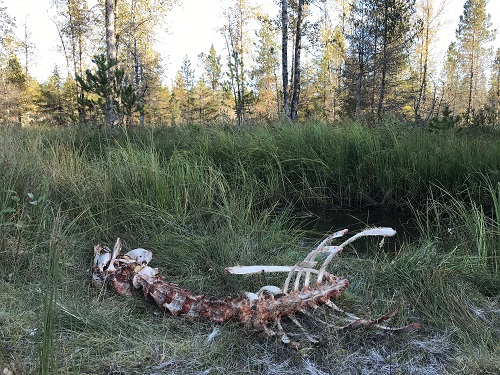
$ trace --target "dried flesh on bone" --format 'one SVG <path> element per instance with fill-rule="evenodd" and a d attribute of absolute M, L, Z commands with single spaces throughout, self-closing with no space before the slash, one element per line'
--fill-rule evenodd
<path fill-rule="evenodd" d="M 142 291 L 145 299 L 154 301 L 158 306 L 177 316 L 183 316 L 193 318 L 205 318 L 217 323 L 221 323 L 234 319 L 252 329 L 265 332 L 270 335 L 278 334 L 284 343 L 290 343 L 290 339 L 281 326 L 281 319 L 289 318 L 312 343 L 320 342 L 310 334 L 297 319 L 296 313 L 312 316 L 309 312 L 322 304 L 341 314 L 344 325 L 337 326 L 314 317 L 319 323 L 334 329 L 340 330 L 362 326 L 372 326 L 389 331 L 407 331 L 418 328 L 418 323 L 396 328 L 380 325 L 394 316 L 395 311 L 390 311 L 376 319 L 371 320 L 363 319 L 345 311 L 333 303 L 350 284 L 347 279 L 327 273 L 326 268 L 333 258 L 348 244 L 363 236 L 393 236 L 396 232 L 391 228 L 370 228 L 351 237 L 338 246 L 329 245 L 331 241 L 346 234 L 347 230 L 338 231 L 329 236 L 307 255 L 305 259 L 293 266 L 238 266 L 225 268 L 229 272 L 236 275 L 269 272 L 287 272 L 288 275 L 282 287 L 268 285 L 261 288 L 257 293 L 246 292 L 237 297 L 228 297 L 224 299 L 207 298 L 203 295 L 193 296 L 190 291 L 168 282 L 159 274 L 158 269 L 148 266 L 152 259 L 152 252 L 142 248 L 138 248 L 121 255 L 121 242 L 118 238 L 112 252 L 108 247 L 99 245 L 94 246 L 93 280 L 96 285 L 101 285 L 108 281 L 119 294 L 128 295 Z M 328 254 L 318 270 L 316 256 L 323 253 Z M 269 327 L 270 323 L 277 328 L 277 333 Z"/>

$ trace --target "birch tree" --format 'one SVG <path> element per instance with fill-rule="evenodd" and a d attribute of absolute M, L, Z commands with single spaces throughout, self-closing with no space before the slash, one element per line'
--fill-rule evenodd
<path fill-rule="evenodd" d="M 281 51 L 282 65 L 282 80 L 283 102 L 283 111 L 286 118 L 290 118 L 290 109 L 289 88 L 288 84 L 289 80 L 288 65 L 288 27 L 289 23 L 288 6 L 288 0 L 281 0 L 281 19 L 282 41 Z"/>
<path fill-rule="evenodd" d="M 283 97 L 283 109 L 286 117 L 293 122 L 297 121 L 299 103 L 301 88 L 301 73 L 302 41 L 304 30 L 304 23 L 307 13 L 307 7 L 311 0 L 299 0 L 295 1 L 289 0 L 281 0 L 281 7 L 282 51 L 282 75 Z M 290 71 L 288 58 L 289 46 L 288 44 L 290 36 L 293 42 L 293 48 L 292 65 Z M 291 72 L 291 79 L 289 76 Z"/>
<path fill-rule="evenodd" d="M 294 54 L 293 79 L 293 92 L 291 100 L 290 118 L 293 122 L 297 121 L 297 115 L 299 100 L 301 85 L 301 61 L 302 39 L 303 26 L 304 12 L 304 0 L 298 0 L 297 15 L 295 35 Z"/>
<path fill-rule="evenodd" d="M 105 0 L 105 15 L 106 45 L 106 55 L 109 66 L 107 70 L 107 77 L 109 83 L 113 82 L 115 77 L 115 67 L 117 60 L 117 41 L 115 29 L 116 5 L 117 0 Z M 117 110 L 117 106 L 113 96 L 110 92 L 107 97 L 106 108 L 106 122 L 109 128 L 113 128 L 119 124 L 119 116 Z"/>

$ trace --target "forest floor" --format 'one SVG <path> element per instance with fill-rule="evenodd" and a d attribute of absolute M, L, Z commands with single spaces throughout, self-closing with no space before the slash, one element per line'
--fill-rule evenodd
<path fill-rule="evenodd" d="M 4 374 L 354 374 L 495 374 L 500 372 L 500 139 L 493 129 L 438 134 L 394 125 L 372 130 L 355 124 L 331 125 L 309 124 L 248 129 L 191 127 L 135 130 L 110 134 L 90 129 L 33 129 L 0 127 L 0 368 Z M 322 345 L 312 345 L 301 335 L 299 349 L 284 345 L 278 338 L 252 331 L 233 321 L 220 324 L 171 316 L 139 296 L 122 297 L 110 289 L 93 287 L 90 279 L 94 244 L 111 246 L 119 236 L 126 250 L 142 247 L 153 251 L 152 265 L 168 280 L 199 294 L 221 298 L 259 289 L 262 285 L 283 285 L 284 275 L 229 275 L 224 268 L 237 265 L 292 265 L 304 259 L 313 244 L 306 240 L 308 233 L 296 220 L 296 209 L 339 209 L 369 207 L 410 216 L 417 233 L 397 243 L 360 240 L 346 248 L 327 269 L 330 273 L 348 278 L 350 286 L 335 303 L 345 310 L 367 319 L 397 309 L 389 327 L 418 323 L 422 328 L 406 333 L 390 333 L 367 327 L 336 332 L 301 314 L 296 315 L 312 334 L 323 338 Z M 328 322 L 339 322 L 339 315 L 323 306 L 315 312 Z M 301 333 L 289 320 L 282 319 L 288 333 Z M 338 222 L 330 230 L 343 229 L 344 223 Z"/>

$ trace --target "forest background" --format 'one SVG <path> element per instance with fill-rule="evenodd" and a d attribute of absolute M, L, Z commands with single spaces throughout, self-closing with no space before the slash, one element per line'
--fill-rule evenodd
<path fill-rule="evenodd" d="M 166 69 L 168 62 L 160 52 L 170 13 L 179 11 L 180 1 L 148 0 L 115 1 L 116 67 L 123 75 L 115 84 L 108 75 L 103 87 L 91 87 L 86 71 L 94 72 L 115 70 L 102 61 L 99 68 L 94 57 L 107 53 L 105 1 L 70 0 L 51 2 L 52 22 L 57 28 L 59 40 L 51 42 L 58 49 L 61 60 L 55 62 L 49 79 L 34 78 L 37 67 L 37 49 L 32 32 L 34 15 L 28 14 L 16 23 L 4 3 L 1 7 L 2 52 L 0 58 L 3 94 L 0 100 L 2 122 L 71 124 L 76 123 L 105 124 L 107 103 L 114 95 L 121 124 L 177 125 L 189 123 L 268 123 L 285 118 L 330 122 L 342 119 L 362 120 L 373 125 L 388 117 L 421 125 L 444 128 L 459 125 L 494 125 L 498 123 L 500 96 L 500 49 L 494 47 L 497 33 L 488 10 L 496 7 L 483 0 L 466 0 L 453 38 L 442 38 L 447 9 L 457 2 L 429 0 L 403 1 L 358 0 L 304 1 L 275 2 L 271 4 L 239 0 L 220 3 L 218 39 L 194 60 L 186 55 L 174 75 Z M 106 86 L 114 86 L 112 95 L 105 94 Z M 448 47 L 441 44 L 445 39 L 452 39 Z M 186 14 L 186 24 L 191 16 Z"/>

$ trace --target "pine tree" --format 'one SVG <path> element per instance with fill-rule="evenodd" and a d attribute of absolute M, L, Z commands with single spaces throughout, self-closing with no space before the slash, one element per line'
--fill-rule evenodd
<path fill-rule="evenodd" d="M 367 111 L 379 122 L 386 110 L 400 109 L 409 99 L 410 93 L 402 90 L 403 86 L 398 86 L 402 78 L 409 70 L 409 55 L 413 47 L 416 35 L 420 26 L 419 20 L 414 17 L 415 10 L 414 5 L 416 0 L 356 0 L 352 6 L 349 17 L 347 38 L 349 42 L 349 50 L 345 74 L 347 87 L 351 97 L 347 104 L 355 107 L 355 118 L 359 119 L 362 110 Z"/>
<path fill-rule="evenodd" d="M 217 121 L 221 115 L 223 96 L 223 87 L 222 83 L 223 75 L 221 57 L 212 45 L 208 53 L 208 54 L 203 53 L 199 55 L 199 58 L 202 69 L 202 73 L 200 81 L 197 84 L 195 88 L 196 96 L 198 97 L 197 102 L 204 108 L 203 111 L 205 117 L 208 122 L 213 123 Z M 204 94 L 203 98 L 199 97 Z"/>
<path fill-rule="evenodd" d="M 464 117 L 465 125 L 471 125 L 473 111 L 479 109 L 485 100 L 486 90 L 484 79 L 481 75 L 485 68 L 484 63 L 487 59 L 486 50 L 485 45 L 495 38 L 495 31 L 490 30 L 491 26 L 491 16 L 486 13 L 486 8 L 487 0 L 466 0 L 464 7 L 463 14 L 460 16 L 459 23 L 456 33 L 458 50 L 460 55 L 460 64 L 464 77 L 464 82 L 467 88 L 465 104 L 466 108 Z"/>
<path fill-rule="evenodd" d="M 119 16 L 116 20 L 116 26 L 119 36 L 117 58 L 120 64 L 133 87 L 138 100 L 143 109 L 139 111 L 139 125 L 144 126 L 147 116 L 156 111 L 152 106 L 163 90 L 161 81 L 162 67 L 160 54 L 155 49 L 155 40 L 159 39 L 158 32 L 164 25 L 166 16 L 177 0 L 116 0 L 120 11 Z"/>
<path fill-rule="evenodd" d="M 316 93 L 317 102 L 315 106 L 320 111 L 320 118 L 324 121 L 334 121 L 338 116 L 339 98 L 340 94 L 342 71 L 344 63 L 346 46 L 343 34 L 339 26 L 333 27 L 328 11 L 325 6 L 321 23 L 320 34 L 318 40 L 319 47 L 314 60 L 316 67 L 316 72 L 314 82 L 314 89 Z"/>
<path fill-rule="evenodd" d="M 376 45 L 374 38 L 377 30 L 375 21 L 371 14 L 368 0 L 355 0 L 351 5 L 346 27 L 346 38 L 348 42 L 348 50 L 344 72 L 344 82 L 347 95 L 343 105 L 345 113 L 349 116 L 354 112 L 354 120 L 359 121 L 363 112 L 369 109 L 369 77 L 375 69 L 374 64 Z"/>
<path fill-rule="evenodd" d="M 186 55 L 183 60 L 182 65 L 180 71 L 179 71 L 182 77 L 182 81 L 184 85 L 185 91 L 185 100 L 182 101 L 181 108 L 183 112 L 183 118 L 185 122 L 189 123 L 193 122 L 195 117 L 194 109 L 194 96 L 193 91 L 195 83 L 195 72 L 192 67 L 190 59 Z"/>
<path fill-rule="evenodd" d="M 279 86 L 278 74 L 279 64 L 277 35 L 277 31 L 267 17 L 261 17 L 261 27 L 257 34 L 258 39 L 256 43 L 255 65 L 252 71 L 252 77 L 255 85 L 257 98 L 253 106 L 254 114 L 259 118 L 268 120 L 277 118 L 281 110 L 280 104 L 281 100 Z"/>
<path fill-rule="evenodd" d="M 448 107 L 454 114 L 459 114 L 461 110 L 463 101 L 461 97 L 460 82 L 459 59 L 459 54 L 457 48 L 456 43 L 452 42 L 448 47 L 445 58 L 443 76 L 443 90 L 442 97 L 446 107 Z"/>
<path fill-rule="evenodd" d="M 211 88 L 212 91 L 214 92 L 220 89 L 221 84 L 223 75 L 222 70 L 221 56 L 217 54 L 214 45 L 212 44 L 208 54 L 201 53 L 199 57 L 204 70 L 204 76 L 207 83 Z"/>
<path fill-rule="evenodd" d="M 500 47 L 496 51 L 495 58 L 492 67 L 490 82 L 490 86 L 488 94 L 488 104 L 491 109 L 496 124 L 500 121 Z"/>
<path fill-rule="evenodd" d="M 234 0 L 234 5 L 225 11 L 226 24 L 221 30 L 224 36 L 226 43 L 228 66 L 228 83 L 233 94 L 234 110 L 236 114 L 238 125 L 242 125 L 245 118 L 245 113 L 249 104 L 248 80 L 247 61 L 250 54 L 251 42 L 248 28 L 251 21 L 255 18 L 256 8 L 250 5 L 247 0 Z"/>
<path fill-rule="evenodd" d="M 106 55 L 95 55 L 92 61 L 96 64 L 96 70 L 94 71 L 87 69 L 84 77 L 77 76 L 76 79 L 78 83 L 82 88 L 85 94 L 80 100 L 80 105 L 95 113 L 99 112 L 105 115 L 106 119 L 106 123 L 109 127 L 109 120 L 110 100 L 113 104 L 114 126 L 121 124 L 126 125 L 130 119 L 133 112 L 140 111 L 142 104 L 138 102 L 133 86 L 127 79 L 124 69 L 118 67 L 116 60 L 109 60 Z M 110 70 L 114 71 L 112 75 L 108 74 Z"/>
<path fill-rule="evenodd" d="M 58 125 L 62 125 L 66 124 L 65 118 L 68 117 L 63 105 L 63 81 L 57 65 L 46 83 L 42 84 L 41 88 L 40 97 L 37 102 L 40 112 L 47 116 L 48 120 Z"/>
<path fill-rule="evenodd" d="M 183 73 L 179 70 L 176 74 L 173 87 L 172 88 L 172 94 L 170 102 L 172 113 L 172 118 L 171 122 L 173 126 L 184 124 L 192 120 L 191 115 L 189 111 L 188 90 Z"/>
<path fill-rule="evenodd" d="M 437 42 L 436 38 L 437 32 L 441 25 L 440 17 L 445 8 L 444 0 L 441 1 L 436 7 L 435 0 L 417 0 L 416 8 L 417 12 L 417 17 L 422 21 L 422 26 L 417 35 L 417 39 L 416 46 L 412 60 L 412 82 L 415 82 L 413 100 L 413 117 L 415 123 L 427 123 L 436 111 L 437 97 L 436 93 L 437 87 L 436 83 L 432 82 L 432 77 L 435 72 L 435 66 L 432 59 L 431 53 L 433 46 Z"/>

